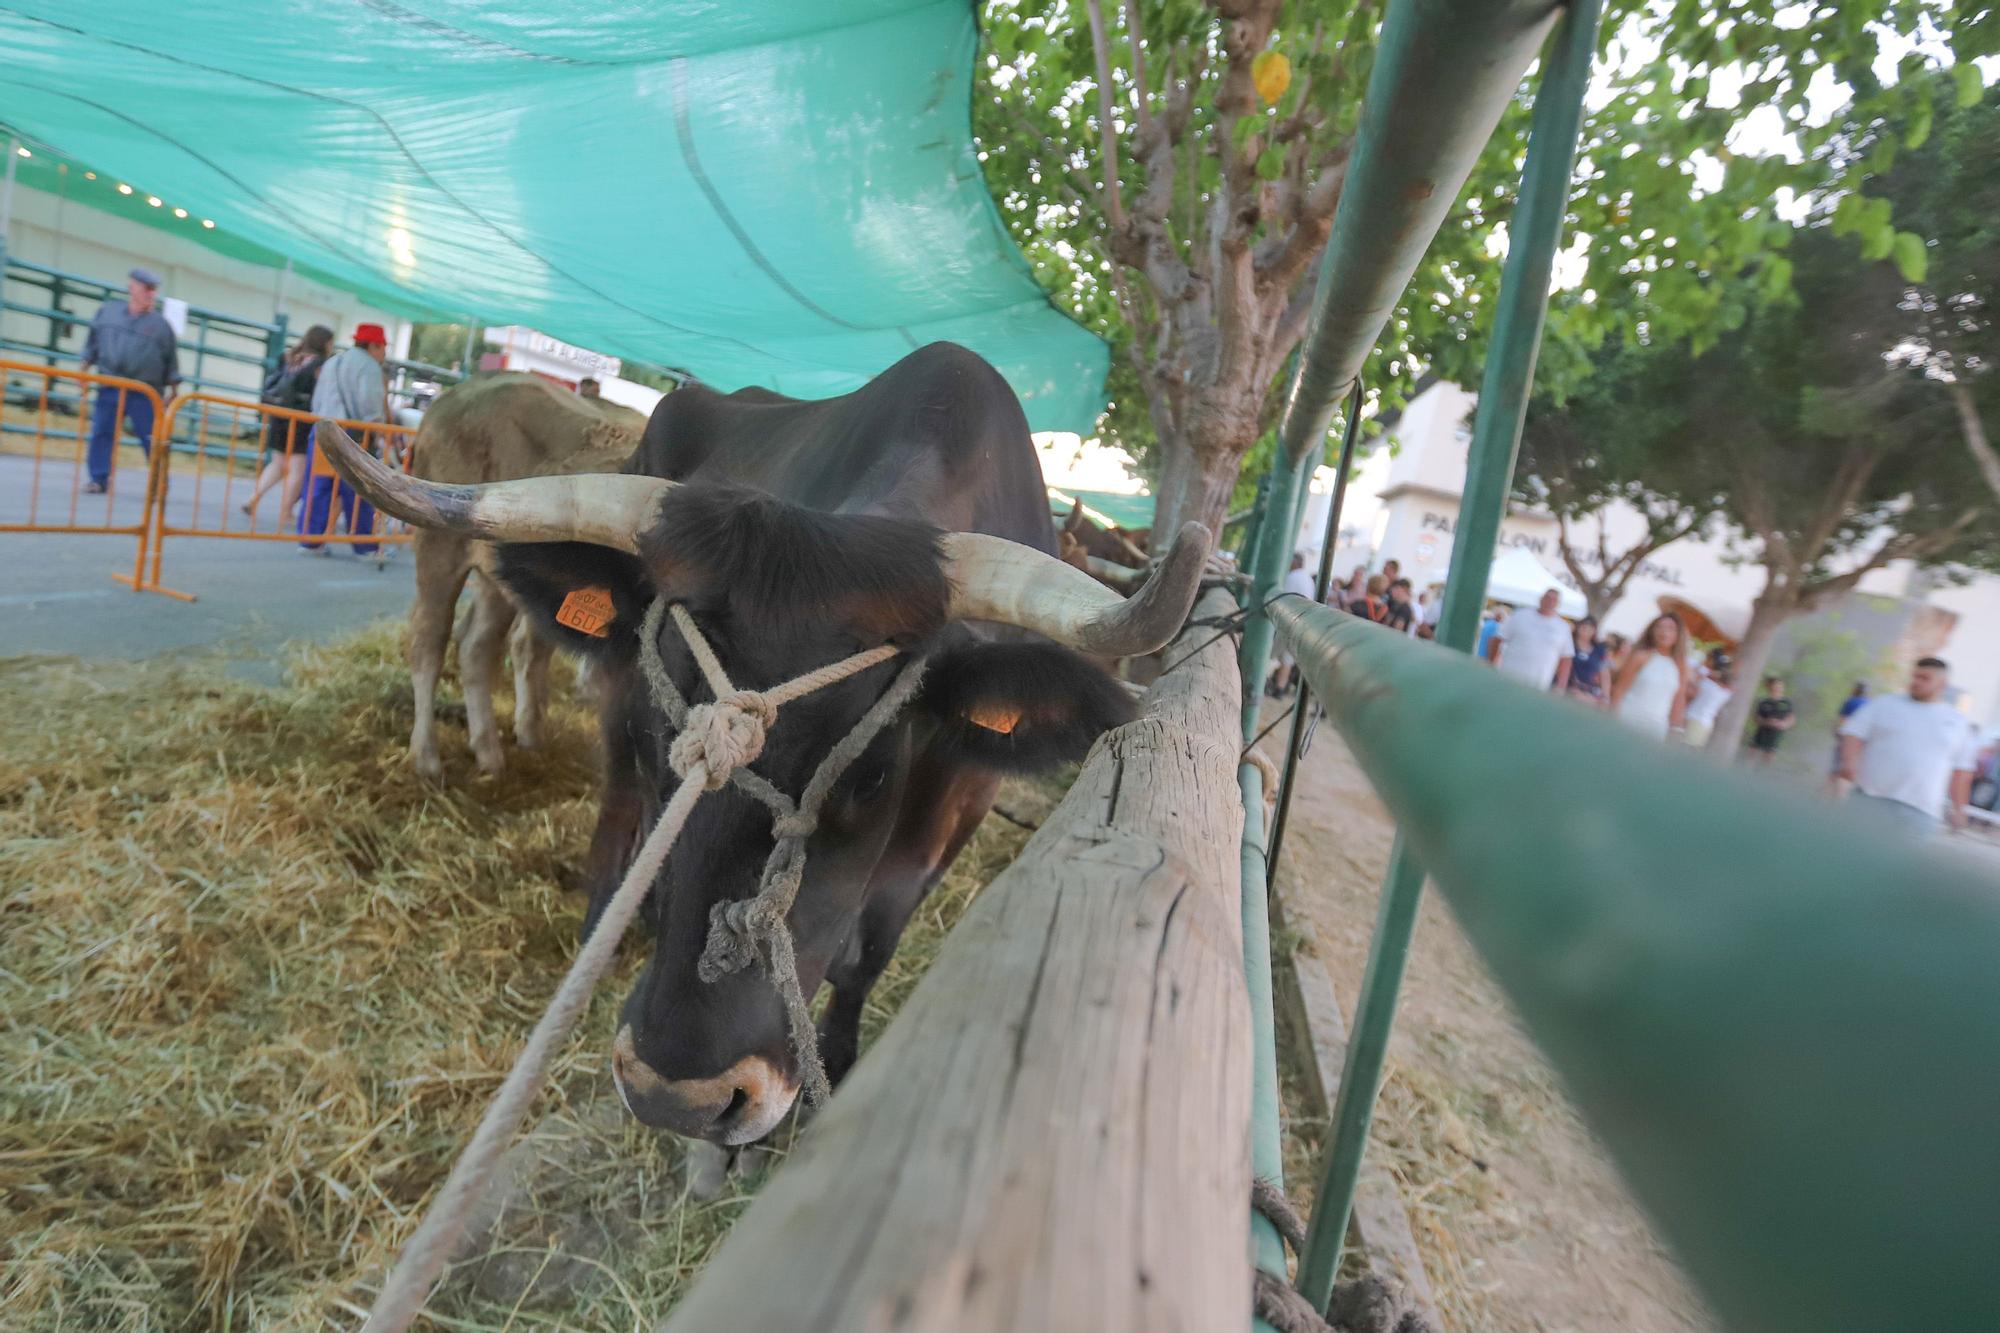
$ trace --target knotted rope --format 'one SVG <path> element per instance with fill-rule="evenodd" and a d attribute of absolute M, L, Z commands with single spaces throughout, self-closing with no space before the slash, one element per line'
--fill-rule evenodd
<path fill-rule="evenodd" d="M 706 982 L 747 966 L 761 945 L 766 969 L 787 1007 L 789 1036 L 809 1105 L 823 1101 L 828 1092 L 785 918 L 800 886 L 805 849 L 825 798 L 843 772 L 900 710 L 922 682 L 923 659 L 911 659 L 887 691 L 822 761 L 796 804 L 746 767 L 762 750 L 766 733 L 780 706 L 898 656 L 890 644 L 869 649 L 764 691 L 737 690 L 687 610 L 659 599 L 650 606 L 642 624 L 640 663 L 650 689 L 678 734 L 669 749 L 668 764 L 680 780 L 490 1105 L 415 1234 L 405 1245 L 363 1327 L 363 1333 L 403 1333 L 418 1314 L 459 1241 L 505 1147 L 519 1130 L 550 1064 L 581 1018 L 596 986 L 613 962 L 617 945 L 659 874 L 696 803 L 705 794 L 732 783 L 773 810 L 776 842 L 753 900 L 716 905 L 698 972 Z M 659 633 L 669 610 L 715 699 L 691 708 L 668 676 L 658 650 Z"/>

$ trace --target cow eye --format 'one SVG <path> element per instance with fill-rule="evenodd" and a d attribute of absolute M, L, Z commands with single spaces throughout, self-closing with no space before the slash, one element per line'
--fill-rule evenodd
<path fill-rule="evenodd" d="M 889 775 L 887 767 L 878 767 L 858 773 L 850 787 L 850 798 L 858 802 L 872 799 L 880 794 L 886 786 Z"/>

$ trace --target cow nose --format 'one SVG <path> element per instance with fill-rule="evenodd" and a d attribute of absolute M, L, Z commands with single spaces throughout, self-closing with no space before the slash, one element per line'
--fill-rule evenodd
<path fill-rule="evenodd" d="M 745 1056 L 715 1076 L 676 1080 L 666 1078 L 638 1056 L 630 1025 L 620 1028 L 612 1048 L 612 1074 L 626 1108 L 643 1124 L 733 1147 L 754 1142 L 774 1129 L 794 1101 L 798 1087 L 769 1060 L 759 1055 Z"/>

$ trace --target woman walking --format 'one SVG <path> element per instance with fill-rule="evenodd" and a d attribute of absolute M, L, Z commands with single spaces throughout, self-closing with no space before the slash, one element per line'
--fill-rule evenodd
<path fill-rule="evenodd" d="M 265 441 L 266 462 L 251 495 L 242 507 L 243 513 L 253 515 L 262 496 L 284 479 L 280 507 L 288 515 L 298 501 L 306 474 L 309 422 L 274 414 L 267 419 Z M 326 326 L 312 326 L 286 357 L 282 367 L 267 381 L 260 399 L 266 404 L 301 411 L 309 411 L 320 368 L 333 352 L 334 331 Z"/>
<path fill-rule="evenodd" d="M 1597 636 L 1598 625 L 1593 616 L 1585 616 L 1576 623 L 1572 631 L 1574 652 L 1568 686 L 1569 694 L 1600 708 L 1605 705 L 1608 648 Z"/>
<path fill-rule="evenodd" d="M 1687 671 L 1685 661 L 1685 633 L 1681 621 L 1671 613 L 1657 616 L 1632 646 L 1614 680 L 1610 700 L 1612 710 L 1630 726 L 1660 740 L 1683 725 L 1687 695 Z"/>

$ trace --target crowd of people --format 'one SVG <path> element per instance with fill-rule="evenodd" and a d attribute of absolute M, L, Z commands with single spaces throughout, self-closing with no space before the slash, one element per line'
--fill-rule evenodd
<path fill-rule="evenodd" d="M 1683 620 L 1668 611 L 1655 616 L 1630 642 L 1618 634 L 1601 635 L 1595 618 L 1587 615 L 1572 623 L 1560 615 L 1561 592 L 1551 587 L 1531 609 L 1491 604 L 1482 619 L 1474 653 L 1503 676 L 1605 711 L 1649 738 L 1705 747 L 1737 687 L 1733 661 L 1723 648 L 1697 655 Z M 1924 657 L 1915 664 L 1906 692 L 1874 698 L 1865 682 L 1855 684 L 1834 722 L 1827 790 L 1836 797 L 1848 794 L 1913 827 L 1964 826 L 1980 750 L 1978 728 L 1948 700 L 1949 668 L 1941 658 Z M 1422 638 L 1434 638 L 1442 609 L 1442 585 L 1434 585 L 1412 600 L 1410 580 L 1391 559 L 1374 575 L 1363 565 L 1329 591 L 1327 603 L 1389 629 Z M 1765 675 L 1748 716 L 1747 762 L 1769 766 L 1800 719 L 1782 674 Z M 1295 556 L 1285 589 L 1312 598 L 1315 590 L 1302 556 Z M 1298 669 L 1287 658 L 1269 692 L 1281 695 L 1296 687 Z"/>

